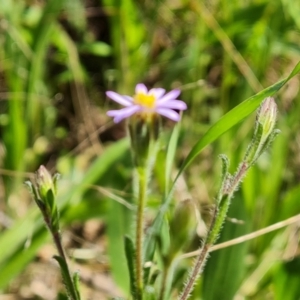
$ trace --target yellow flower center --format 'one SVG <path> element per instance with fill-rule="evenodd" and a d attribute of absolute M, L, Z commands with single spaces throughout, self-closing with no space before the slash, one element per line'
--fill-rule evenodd
<path fill-rule="evenodd" d="M 155 107 L 156 98 L 155 97 L 153 94 L 147 95 L 149 94 L 137 93 L 134 97 L 134 103 L 151 109 Z"/>

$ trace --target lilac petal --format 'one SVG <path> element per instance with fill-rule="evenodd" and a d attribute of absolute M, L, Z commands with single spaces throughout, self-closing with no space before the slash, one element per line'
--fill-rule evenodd
<path fill-rule="evenodd" d="M 156 111 L 157 113 L 166 117 L 176 122 L 178 122 L 180 119 L 180 115 L 178 113 L 171 109 L 165 108 L 157 108 Z"/>
<path fill-rule="evenodd" d="M 181 91 L 179 90 L 173 90 L 171 91 L 165 95 L 160 99 L 159 98 L 159 103 L 162 103 L 166 102 L 170 100 L 175 100 L 179 95 Z"/>
<path fill-rule="evenodd" d="M 148 93 L 148 89 L 147 88 L 143 83 L 140 83 L 136 85 L 135 92 L 137 94 L 139 93 L 146 94 Z"/>
<path fill-rule="evenodd" d="M 106 93 L 107 97 L 108 97 L 114 101 L 124 106 L 131 106 L 132 104 L 132 98 L 128 96 L 124 96 L 120 95 L 119 94 L 112 91 L 107 91 Z"/>
<path fill-rule="evenodd" d="M 120 114 L 121 109 L 119 110 L 110 110 L 106 112 L 106 115 L 111 116 L 109 117 L 113 117 L 116 116 Z"/>
<path fill-rule="evenodd" d="M 114 122 L 117 123 L 118 123 L 124 119 L 129 117 L 138 111 L 142 110 L 141 109 L 141 107 L 137 105 L 133 105 L 129 107 L 128 107 L 118 110 L 111 110 L 107 112 L 107 115 L 113 117 L 114 117 Z"/>
<path fill-rule="evenodd" d="M 128 101 L 133 102 L 133 98 L 129 96 L 125 95 L 122 96 L 128 100 Z"/>
<path fill-rule="evenodd" d="M 168 108 L 172 109 L 183 110 L 187 109 L 187 106 L 185 102 L 180 100 L 169 100 L 169 101 L 161 103 L 160 101 L 157 105 L 157 108 Z"/>
<path fill-rule="evenodd" d="M 156 99 L 160 99 L 165 93 L 165 89 L 161 88 L 154 88 L 150 90 L 148 94 L 152 94 L 154 95 Z"/>

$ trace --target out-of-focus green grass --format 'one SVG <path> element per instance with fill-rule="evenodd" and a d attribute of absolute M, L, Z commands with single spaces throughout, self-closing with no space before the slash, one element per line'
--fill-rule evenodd
<path fill-rule="evenodd" d="M 33 172 L 42 163 L 62 173 L 60 205 L 66 228 L 76 221 L 84 222 L 92 218 L 99 218 L 107 224 L 106 236 L 108 243 L 106 256 L 110 259 L 110 273 L 120 289 L 128 290 L 128 276 L 123 251 L 123 235 L 132 231 L 129 221 L 133 211 L 108 196 L 94 195 L 91 184 L 127 191 L 126 200 L 130 202 L 130 158 L 125 141 L 110 145 L 107 141 L 121 135 L 119 129 L 112 129 L 99 137 L 97 131 L 111 126 L 104 110 L 114 105 L 106 102 L 103 91 L 111 88 L 121 93 L 131 94 L 136 83 L 143 82 L 150 86 L 159 86 L 169 89 L 177 87 L 182 89 L 181 97 L 190 106 L 183 118 L 174 168 L 178 168 L 196 141 L 227 112 L 247 98 L 287 76 L 300 59 L 300 4 L 296 1 L 226 1 L 222 0 L 205 3 L 201 1 L 119 1 L 109 0 L 89 2 L 67 0 L 38 2 L 1 0 L 0 10 L 0 169 L 2 176 L 0 186 L 1 229 L 0 236 L 0 287 L 4 294 L 10 290 L 10 284 L 33 260 L 39 248 L 49 241 L 36 212 L 22 183 L 27 176 L 24 172 Z M 272 147 L 259 161 L 246 178 L 229 213 L 229 217 L 243 220 L 244 224 L 226 222 L 221 240 L 225 241 L 283 220 L 300 213 L 300 193 L 299 118 L 300 112 L 299 77 L 294 77 L 275 97 L 279 107 L 278 127 L 282 132 Z M 193 299 L 232 299 L 236 297 L 251 299 L 298 299 L 300 295 L 298 268 L 299 264 L 299 236 L 296 224 L 245 243 L 213 253 L 208 263 L 201 283 L 193 295 Z M 185 172 L 186 185 L 194 201 L 200 205 L 212 201 L 217 188 L 220 164 L 217 157 L 222 152 L 230 157 L 232 170 L 236 167 L 251 138 L 254 119 L 250 117 L 244 120 L 206 148 Z M 158 206 L 159 188 L 165 184 L 158 165 L 155 176 L 159 183 L 149 206 Z M 182 275 L 179 271 L 175 276 L 180 282 Z M 188 260 L 181 265 L 186 268 Z"/>

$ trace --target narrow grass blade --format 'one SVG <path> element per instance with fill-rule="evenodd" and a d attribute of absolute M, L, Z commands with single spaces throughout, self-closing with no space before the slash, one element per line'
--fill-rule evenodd
<path fill-rule="evenodd" d="M 44 244 L 48 237 L 46 230 L 43 230 L 43 224 L 42 219 L 38 212 L 37 208 L 33 207 L 24 218 L 18 221 L 9 229 L 0 236 L 0 288 L 5 288 L 12 278 L 14 278 L 33 258 L 39 248 Z M 116 161 L 128 150 L 128 140 L 122 140 L 107 148 L 105 152 L 96 160 L 86 173 L 82 181 L 76 185 L 73 185 L 66 194 L 59 196 L 57 201 L 60 205 L 60 210 L 64 209 L 73 197 L 78 197 L 85 191 L 98 179 L 105 175 Z M 25 243 L 28 235 L 27 228 L 33 228 L 35 233 L 32 239 L 31 244 L 25 251 L 23 246 Z"/>
<path fill-rule="evenodd" d="M 256 109 L 257 109 L 263 100 L 267 97 L 273 95 L 292 78 L 300 72 L 300 62 L 299 62 L 288 77 L 276 83 L 244 101 L 226 114 L 216 123 L 211 127 L 209 129 L 203 137 L 197 142 L 188 155 L 180 169 L 177 176 L 175 180 L 176 181 L 180 175 L 190 164 L 199 154 L 205 147 L 214 141 L 223 134 L 231 128 L 240 122 L 250 114 Z"/>
<path fill-rule="evenodd" d="M 171 180 L 171 173 L 177 146 L 178 139 L 181 125 L 180 121 L 179 123 L 177 123 L 173 130 L 169 143 L 167 152 L 166 161 L 165 180 L 165 194 L 167 195 L 169 192 L 169 187 Z"/>
<path fill-rule="evenodd" d="M 223 116 L 220 120 L 211 127 L 209 129 L 203 137 L 197 142 L 188 155 L 180 169 L 173 183 L 173 185 L 169 193 L 159 211 L 158 214 L 151 227 L 148 228 L 147 235 L 145 242 L 145 250 L 146 256 L 150 261 L 153 257 L 155 248 L 155 235 L 159 235 L 162 224 L 163 218 L 168 209 L 170 202 L 171 202 L 175 184 L 180 175 L 201 152 L 204 148 L 241 121 L 256 109 L 266 97 L 271 96 L 292 78 L 300 72 L 300 61 L 295 67 L 288 77 L 278 82 L 246 100 Z"/>
<path fill-rule="evenodd" d="M 124 214 L 124 207 L 120 204 L 112 200 L 109 204 L 109 208 L 107 213 L 106 222 L 107 226 L 108 246 L 108 253 L 110 264 L 110 269 L 111 275 L 114 280 L 119 287 L 123 290 L 125 294 L 128 294 L 130 289 L 130 275 L 126 263 L 126 257 L 124 249 L 124 237 L 128 232 L 126 225 L 126 210 Z"/>
<path fill-rule="evenodd" d="M 40 85 L 40 81 L 43 76 L 44 69 L 46 65 L 45 63 L 45 59 L 49 45 L 51 41 L 51 34 L 53 30 L 57 17 L 61 11 L 64 1 L 62 0 L 51 0 L 46 2 L 46 6 L 43 11 L 43 14 L 40 20 L 35 29 L 33 36 L 34 37 L 32 49 L 33 57 L 28 68 L 29 69 L 27 86 L 25 91 L 27 96 L 26 103 L 26 118 L 29 125 L 29 131 L 31 134 L 36 133 L 37 129 L 42 127 L 39 125 L 41 121 L 41 113 L 40 102 L 38 96 L 38 90 L 37 90 Z"/>
<path fill-rule="evenodd" d="M 134 245 L 132 240 L 129 236 L 125 236 L 125 251 L 130 280 L 130 287 L 131 293 L 134 299 L 136 296 L 136 290 L 135 281 L 136 283 L 135 275 L 135 271 L 134 260 L 135 252 Z"/>
<path fill-rule="evenodd" d="M 12 279 L 24 269 L 27 264 L 31 261 L 40 247 L 48 241 L 50 240 L 50 235 L 48 235 L 46 229 L 40 227 L 40 229 L 35 233 L 34 237 L 31 241 L 30 247 L 26 248 L 22 247 L 21 243 L 19 241 L 17 249 L 15 244 L 2 244 L 1 251 L 2 253 L 5 248 L 9 250 L 11 246 L 10 254 L 11 254 L 9 258 L 1 264 L 0 269 L 1 269 L 0 276 L 0 289 L 5 289 Z M 22 238 L 26 238 L 26 234 L 24 234 L 24 228 L 23 230 L 23 234 Z"/>

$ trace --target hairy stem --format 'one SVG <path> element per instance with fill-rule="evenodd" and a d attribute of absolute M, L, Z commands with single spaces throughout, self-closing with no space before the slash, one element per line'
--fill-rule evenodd
<path fill-rule="evenodd" d="M 66 258 L 61 242 L 61 237 L 59 233 L 60 232 L 52 232 L 53 239 L 58 252 L 59 256 L 65 260 L 66 262 Z"/>
<path fill-rule="evenodd" d="M 233 194 L 238 187 L 242 179 L 244 178 L 249 167 L 247 163 L 243 162 L 232 180 L 231 185 L 227 188 L 226 193 L 221 197 L 220 202 L 215 208 L 212 221 L 209 228 L 208 233 L 201 251 L 199 254 L 193 267 L 190 275 L 182 293 L 179 299 L 184 300 L 188 299 L 195 283 L 208 257 L 209 249 L 213 246 L 217 239 L 221 230 L 227 214 Z"/>
<path fill-rule="evenodd" d="M 209 251 L 209 249 L 211 245 L 205 244 L 202 248 L 200 253 L 196 260 L 196 261 L 190 274 L 189 278 L 179 299 L 181 300 L 185 300 L 188 299 L 195 283 L 203 267 L 203 266 L 207 259 Z"/>
<path fill-rule="evenodd" d="M 79 300 L 80 298 L 80 296 L 77 291 L 75 286 L 74 285 L 70 271 L 68 265 L 66 258 L 61 242 L 61 237 L 59 231 L 51 230 L 50 230 L 52 234 L 55 246 L 56 246 L 59 256 L 65 261 L 65 265 L 64 272 L 66 273 L 65 277 L 66 275 L 68 278 L 68 280 L 65 280 L 64 276 L 63 278 L 68 294 L 68 298 L 71 300 Z"/>
<path fill-rule="evenodd" d="M 216 206 L 213 213 L 213 217 L 208 231 L 208 234 L 205 240 L 200 253 L 199 254 L 195 262 L 184 289 L 179 298 L 180 300 L 184 300 L 188 299 L 195 283 L 207 259 L 210 247 L 212 246 L 210 242 L 213 238 L 211 236 L 215 230 L 214 230 L 218 216 L 219 212 L 217 207 Z"/>
<path fill-rule="evenodd" d="M 138 168 L 138 205 L 137 210 L 136 233 L 136 256 L 135 258 L 136 276 L 137 300 L 142 300 L 143 280 L 143 249 L 142 245 L 143 241 L 143 216 L 147 193 L 147 187 L 146 168 Z"/>

